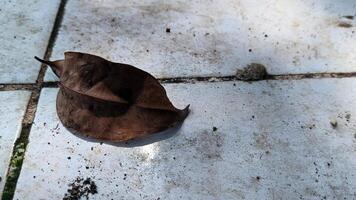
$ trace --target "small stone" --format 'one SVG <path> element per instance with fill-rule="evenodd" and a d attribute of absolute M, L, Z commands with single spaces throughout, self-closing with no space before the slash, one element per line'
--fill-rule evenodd
<path fill-rule="evenodd" d="M 211 82 L 217 82 L 219 80 L 215 77 L 211 77 L 211 79 L 210 77 L 208 81 Z"/>
<path fill-rule="evenodd" d="M 336 129 L 334 128 L 337 128 L 338 123 L 337 122 L 335 119 L 331 119 L 333 120 L 330 120 L 330 126 L 331 124 L 332 128 Z"/>
<path fill-rule="evenodd" d="M 266 69 L 264 65 L 256 63 L 252 63 L 250 64 L 242 70 L 237 70 L 236 76 L 238 80 L 247 81 L 251 81 L 262 80 L 266 78 L 268 74 Z"/>

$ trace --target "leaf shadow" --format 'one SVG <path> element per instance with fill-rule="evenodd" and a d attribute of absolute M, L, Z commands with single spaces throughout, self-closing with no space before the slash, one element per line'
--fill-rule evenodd
<path fill-rule="evenodd" d="M 175 126 L 160 132 L 154 133 L 150 135 L 141 138 L 120 142 L 112 142 L 107 140 L 103 140 L 92 138 L 87 137 L 82 135 L 78 132 L 72 129 L 65 128 L 70 132 L 75 136 L 88 142 L 97 143 L 104 143 L 112 146 L 130 148 L 143 146 L 147 145 L 164 140 L 168 139 L 172 137 L 178 133 L 183 123 L 183 121 Z"/>

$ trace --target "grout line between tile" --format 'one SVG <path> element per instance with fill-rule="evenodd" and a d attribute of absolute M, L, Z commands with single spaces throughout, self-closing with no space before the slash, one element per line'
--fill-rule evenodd
<path fill-rule="evenodd" d="M 269 75 L 263 79 L 255 80 L 250 80 L 246 82 L 260 81 L 265 80 L 292 80 L 311 79 L 334 78 L 345 78 L 356 77 L 356 72 L 333 72 L 331 73 L 309 73 L 291 74 Z M 157 79 L 162 83 L 181 83 L 202 82 L 211 82 L 234 81 L 245 81 L 240 79 L 235 76 L 206 76 L 202 77 L 184 77 L 162 78 Z M 30 90 L 39 91 L 38 87 L 42 88 L 43 87 L 57 87 L 58 81 L 54 82 L 44 82 L 43 79 L 47 67 L 44 65 L 41 66 L 40 76 L 36 84 L 0 84 L 0 91 L 26 90 Z M 47 53 L 45 57 L 49 57 L 51 55 Z"/>
<path fill-rule="evenodd" d="M 23 90 L 35 90 L 36 86 L 36 84 L 0 84 L 0 91 L 6 91 Z"/>
<path fill-rule="evenodd" d="M 310 73 L 290 74 L 286 74 L 274 75 L 270 74 L 265 77 L 266 78 L 255 80 L 249 80 L 246 82 L 250 82 L 266 80 L 291 80 L 312 79 L 333 78 L 343 78 L 356 77 L 356 72 L 333 72 L 331 73 Z M 208 81 L 209 82 L 233 81 L 245 81 L 247 80 L 242 80 L 238 78 L 235 76 L 222 76 L 218 77 L 212 76 L 208 76 L 206 77 L 186 77 L 166 78 L 162 78 L 158 80 L 162 83 L 180 83 L 199 82 L 203 81 L 204 82 Z"/>

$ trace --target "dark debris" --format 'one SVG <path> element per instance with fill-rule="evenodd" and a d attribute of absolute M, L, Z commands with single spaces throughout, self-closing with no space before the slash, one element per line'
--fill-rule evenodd
<path fill-rule="evenodd" d="M 75 181 L 72 183 L 68 185 L 70 187 L 64 197 L 63 200 L 78 200 L 84 198 L 89 199 L 89 195 L 91 194 L 93 195 L 97 193 L 97 187 L 94 181 L 89 178 L 84 179 L 80 177 L 77 177 Z"/>

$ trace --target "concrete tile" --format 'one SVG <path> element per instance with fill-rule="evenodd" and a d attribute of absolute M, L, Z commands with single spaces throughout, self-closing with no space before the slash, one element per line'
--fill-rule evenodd
<path fill-rule="evenodd" d="M 4 187 L 7 172 L 9 164 L 13 149 L 13 146 L 21 131 L 21 124 L 26 108 L 30 95 L 30 91 L 9 91 L 5 92 L 3 90 L 0 94 L 0 101 L 2 104 L 0 107 L 0 142 L 0 197 Z"/>
<path fill-rule="evenodd" d="M 36 81 L 41 64 L 33 59 L 34 56 L 38 56 L 42 57 L 44 55 L 58 8 L 60 0 L 49 1 L 45 0 L 27 1 L 13 0 L 11 1 L 1 1 L 0 6 L 0 22 L 1 26 L 0 41 L 1 46 L 0 51 L 0 83 L 33 83 Z"/>
<path fill-rule="evenodd" d="M 356 70 L 356 37 L 354 33 L 356 21 L 341 16 L 355 15 L 356 2 L 351 0 L 341 1 L 298 0 L 294 1 L 266 0 L 259 1 L 241 0 L 213 0 L 208 3 L 199 0 L 189 1 L 163 1 L 159 0 L 129 1 L 93 1 L 82 0 L 68 2 L 62 26 L 53 50 L 53 59 L 63 59 L 63 52 L 69 50 L 86 52 L 96 54 L 114 61 L 132 64 L 147 71 L 160 78 L 188 76 L 211 76 L 234 75 L 237 69 L 241 69 L 251 62 L 263 63 L 271 74 L 319 72 L 348 72 Z M 45 81 L 52 81 L 56 80 L 52 72 L 45 76 Z M 338 25 L 345 26 L 351 25 L 347 28 Z"/>
<path fill-rule="evenodd" d="M 56 88 L 43 89 L 40 99 L 35 121 L 31 131 L 29 143 L 14 199 L 59 199 L 63 198 L 77 178 L 91 178 L 97 187 L 97 194 L 89 195 L 90 199 L 282 199 L 319 199 L 325 196 L 334 199 L 356 199 L 356 162 L 355 158 L 356 130 L 356 87 L 356 79 L 315 79 L 292 81 L 262 81 L 250 83 L 240 82 L 223 82 L 187 84 L 165 84 L 168 94 L 174 104 L 181 108 L 191 103 L 191 113 L 179 130 L 172 130 L 160 135 L 144 140 L 122 144 L 108 144 L 84 140 L 75 136 L 69 132 L 59 123 L 55 110 Z M 334 129 L 330 122 L 338 124 Z"/>

